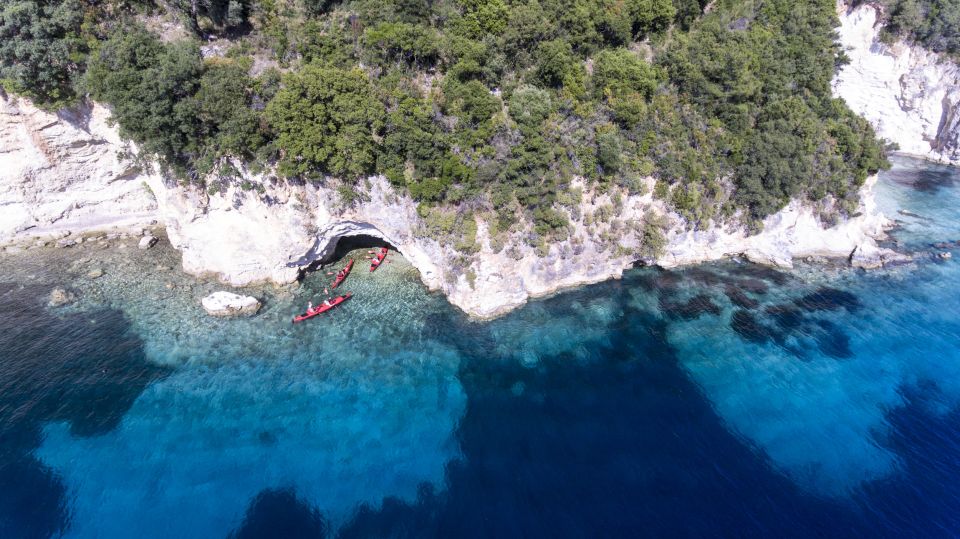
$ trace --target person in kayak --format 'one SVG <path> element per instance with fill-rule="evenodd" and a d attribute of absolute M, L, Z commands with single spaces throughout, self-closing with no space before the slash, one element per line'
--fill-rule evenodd
<path fill-rule="evenodd" d="M 313 311 L 312 301 L 308 301 L 308 307 L 307 311 L 308 313 Z"/>
<path fill-rule="evenodd" d="M 331 305 L 331 303 L 329 299 L 330 298 L 326 299 L 325 298 L 323 305 L 327 307 L 330 307 Z"/>

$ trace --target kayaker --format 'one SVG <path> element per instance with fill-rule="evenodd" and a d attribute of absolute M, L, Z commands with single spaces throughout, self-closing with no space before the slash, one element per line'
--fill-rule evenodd
<path fill-rule="evenodd" d="M 331 304 L 329 298 L 327 299 L 325 299 L 323 304 L 328 307 L 332 305 Z"/>
<path fill-rule="evenodd" d="M 308 307 L 307 311 L 310 312 L 314 311 L 313 310 L 312 301 L 308 301 Z"/>

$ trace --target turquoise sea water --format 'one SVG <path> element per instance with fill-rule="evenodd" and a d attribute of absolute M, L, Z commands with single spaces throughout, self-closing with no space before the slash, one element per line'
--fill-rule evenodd
<path fill-rule="evenodd" d="M 266 301 L 260 315 L 230 322 L 204 316 L 198 300 L 218 286 L 174 272 L 176 253 L 162 246 L 148 251 L 87 246 L 66 251 L 0 257 L 0 461 L 0 535 L 7 537 L 288 537 L 735 536 L 954 536 L 960 533 L 960 415 L 960 261 L 935 258 L 932 243 L 960 240 L 960 172 L 901 158 L 876 188 L 883 211 L 902 222 L 891 241 L 918 255 L 912 264 L 869 273 L 836 265 L 803 265 L 787 273 L 733 261 L 668 272 L 649 268 L 632 270 L 622 280 L 586 287 L 534 302 L 492 323 L 473 322 L 420 285 L 415 271 L 398 255 L 372 275 L 360 263 L 345 285 L 356 297 L 328 316 L 293 326 L 289 319 L 330 280 L 323 271 L 312 273 L 299 288 L 254 291 Z M 52 286 L 70 286 L 81 299 L 69 308 L 51 309 L 44 304 Z M 93 267 L 106 270 L 99 280 L 85 276 Z"/>

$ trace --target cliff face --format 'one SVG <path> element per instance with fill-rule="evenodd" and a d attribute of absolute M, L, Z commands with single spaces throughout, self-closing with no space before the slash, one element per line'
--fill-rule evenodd
<path fill-rule="evenodd" d="M 845 99 L 851 108 L 872 123 L 880 136 L 898 144 L 902 152 L 938 161 L 960 164 L 960 67 L 925 49 L 902 42 L 886 45 L 880 41 L 879 7 L 866 4 L 852 10 L 842 3 L 838 7 L 841 25 L 838 31 L 841 42 L 851 62 L 842 68 L 834 81 L 834 94 Z"/>
<path fill-rule="evenodd" d="M 641 227 L 648 215 L 658 215 L 673 225 L 667 230 L 668 247 L 657 263 L 669 267 L 742 254 L 756 262 L 789 267 L 794 256 L 847 256 L 860 245 L 875 247 L 873 237 L 881 235 L 884 219 L 874 211 L 868 185 L 864 190 L 860 216 L 825 230 L 813 211 L 796 202 L 766 220 L 763 233 L 750 236 L 741 227 L 712 227 L 699 231 L 687 231 L 679 217 L 670 214 L 651 195 L 631 196 L 626 193 L 594 193 L 581 181 L 583 196 L 568 208 L 572 229 L 568 240 L 551 243 L 546 253 L 528 245 L 522 232 L 516 232 L 499 245 L 492 241 L 485 222 L 477 220 L 478 253 L 465 254 L 426 236 L 414 200 L 398 195 L 381 176 L 368 178 L 364 201 L 345 208 L 331 189 L 315 185 L 298 185 L 242 171 L 244 181 L 215 194 L 166 180 L 160 176 L 128 165 L 117 156 L 125 148 L 106 120 L 109 113 L 99 105 L 77 114 L 48 115 L 22 100 L 0 99 L 0 201 L 4 206 L 0 245 L 32 245 L 40 240 L 99 231 L 113 227 L 139 228 L 160 220 L 173 246 L 181 250 L 184 270 L 193 274 L 210 274 L 235 287 L 268 280 L 281 285 L 295 280 L 304 267 L 331 254 L 340 237 L 359 235 L 379 236 L 397 248 L 419 271 L 427 287 L 444 292 L 452 303 L 478 318 L 496 316 L 524 303 L 529 297 L 548 294 L 562 288 L 618 277 L 637 261 Z"/>
<path fill-rule="evenodd" d="M 115 131 L 107 125 L 108 112 L 102 107 L 96 106 L 55 116 L 39 110 L 27 101 L 0 98 L 0 241 L 27 237 L 56 238 L 71 230 L 122 228 L 149 223 L 159 218 L 156 204 L 137 168 L 131 166 L 117 157 L 122 145 Z"/>

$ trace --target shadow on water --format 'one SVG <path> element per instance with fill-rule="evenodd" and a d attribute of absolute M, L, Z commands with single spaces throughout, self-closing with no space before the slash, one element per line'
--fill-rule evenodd
<path fill-rule="evenodd" d="M 531 366 L 496 354 L 496 327 L 517 323 L 521 312 L 487 324 L 475 324 L 451 314 L 430 324 L 447 330 L 435 333 L 462 354 L 459 378 L 468 397 L 467 410 L 455 432 L 463 457 L 448 464 L 443 490 L 424 484 L 414 502 L 388 497 L 380 505 L 363 505 L 335 534 L 341 539 L 398 537 L 704 537 L 709 536 L 846 537 L 945 536 L 960 525 L 955 514 L 960 498 L 951 488 L 960 478 L 960 464 L 945 467 L 938 455 L 960 452 L 960 435 L 954 426 L 959 414 L 932 420 L 923 406 L 913 404 L 890 414 L 893 435 L 887 442 L 901 457 L 911 480 L 897 476 L 866 486 L 850 500 L 830 500 L 811 495 L 771 468 L 761 452 L 731 433 L 684 371 L 665 336 L 673 315 L 646 311 L 632 305 L 621 288 L 643 289 L 653 282 L 678 288 L 676 278 L 652 270 L 629 276 L 622 282 L 606 283 L 539 302 L 537 307 L 551 318 L 571 316 L 574 304 L 588 309 L 596 297 L 617 303 L 609 311 L 623 313 L 607 324 L 602 341 L 584 340 L 589 359 L 560 352 Z M 861 309 L 856 297 L 835 289 L 822 288 L 777 306 L 774 313 L 756 313 L 770 321 L 748 332 L 788 331 L 795 325 L 826 325 L 828 333 L 843 331 L 811 315 L 828 311 Z M 300 501 L 287 497 L 288 510 L 317 515 Z M 732 281 L 694 274 L 723 291 Z M 769 281 L 780 277 L 750 272 L 745 278 Z M 753 283 L 740 291 L 753 295 L 767 291 Z M 244 537 L 270 537 L 275 528 L 261 524 L 262 534 Z M 821 346 L 839 347 L 834 356 L 847 355 L 842 342 Z M 266 518 L 284 513 L 277 509 L 259 513 Z M 740 308 L 741 317 L 754 314 Z"/>
<path fill-rule="evenodd" d="M 298 497 L 292 487 L 282 489 L 268 489 L 260 492 L 251 503 L 239 528 L 228 536 L 229 539 L 258 539 L 262 538 L 313 539 L 326 536 L 328 526 L 320 512 Z"/>
<path fill-rule="evenodd" d="M 948 166 L 940 166 L 925 162 L 925 167 L 921 169 L 908 168 L 904 169 L 895 168 L 885 173 L 886 178 L 899 184 L 909 186 L 918 191 L 929 194 L 934 194 L 942 189 L 954 187 L 956 178 L 956 169 Z"/>
<path fill-rule="evenodd" d="M 46 311 L 43 302 L 50 289 L 40 286 L 23 287 L 0 282 L 0 482 L 7 488 L 0 498 L 0 537 L 44 537 L 64 532 L 68 524 L 64 487 L 58 478 L 30 454 L 39 445 L 43 423 L 54 421 L 66 421 L 75 436 L 97 436 L 113 429 L 147 385 L 166 374 L 167 370 L 147 363 L 141 342 L 132 331 L 122 313 L 112 310 L 78 314 L 54 315 Z"/>
<path fill-rule="evenodd" d="M 572 316 L 573 304 L 589 310 L 593 301 L 614 301 L 609 311 L 623 313 L 608 324 L 600 341 L 584 340 L 589 358 L 562 353 L 542 358 L 534 367 L 495 353 L 497 325 L 517 324 L 520 312 L 488 324 L 474 324 L 454 315 L 433 322 L 446 328 L 446 341 L 461 353 L 459 378 L 468 397 L 467 410 L 455 432 L 463 457 L 447 465 L 446 487 L 440 492 L 425 484 L 414 502 L 389 497 L 378 506 L 362 506 L 336 534 L 342 539 L 384 537 L 560 537 L 713 536 L 721 529 L 740 536 L 765 535 L 792 537 L 825 536 L 848 525 L 841 507 L 803 494 L 792 482 L 772 470 L 757 452 L 732 435 L 679 366 L 675 353 L 665 339 L 666 319 L 631 306 L 621 287 L 637 287 L 645 279 L 663 277 L 647 272 L 629 279 L 588 288 L 537 303 L 550 318 Z"/>

